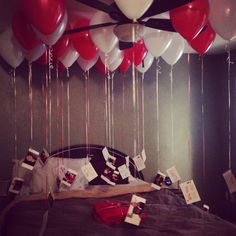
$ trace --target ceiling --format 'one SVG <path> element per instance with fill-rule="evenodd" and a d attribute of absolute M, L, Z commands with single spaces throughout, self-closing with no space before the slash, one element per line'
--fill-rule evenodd
<path fill-rule="evenodd" d="M 11 21 L 12 15 L 15 9 L 19 3 L 19 0 L 0 0 L 0 32 L 4 31 L 5 29 L 11 25 Z M 227 41 L 223 39 L 218 35 L 217 35 L 215 40 L 213 44 L 207 53 L 208 54 L 215 54 L 224 52 L 227 44 Z M 90 7 L 88 7 L 80 3 L 79 3 L 75 0 L 67 0 L 68 10 L 76 10 L 76 9 L 81 12 L 85 12 L 87 14 L 91 14 L 92 15 L 96 10 Z M 196 53 L 186 42 L 186 46 L 185 53 Z M 230 48 L 236 48 L 236 39 L 235 39 L 230 42 Z M 112 0 L 100 0 L 104 2 L 110 3 L 115 2 Z"/>

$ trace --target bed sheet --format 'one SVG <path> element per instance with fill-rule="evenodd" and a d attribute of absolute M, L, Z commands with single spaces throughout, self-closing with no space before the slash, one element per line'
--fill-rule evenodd
<path fill-rule="evenodd" d="M 120 225 L 110 226 L 97 222 L 94 217 L 93 211 L 93 207 L 96 202 L 107 200 L 113 200 L 130 201 L 132 194 L 125 195 L 107 198 L 87 198 L 83 199 L 77 198 L 72 198 L 61 200 L 56 200 L 49 212 L 47 226 L 43 235 L 48 236 L 54 235 L 59 236 L 120 236 L 126 235 L 129 236 L 156 236 L 154 235 L 169 236 L 187 235 L 196 236 L 232 236 L 236 235 L 236 225 L 226 221 L 210 213 L 206 212 L 194 205 L 187 205 L 183 199 L 167 189 L 163 189 L 159 191 L 144 193 L 137 193 L 148 200 L 144 210 L 148 217 L 138 227 L 122 222 Z M 39 234 L 43 216 L 47 208 L 47 201 L 43 200 L 37 201 L 27 201 L 16 204 L 8 213 L 5 218 L 6 222 L 1 235 L 8 236 L 22 235 L 25 236 L 30 235 L 30 236 Z"/>

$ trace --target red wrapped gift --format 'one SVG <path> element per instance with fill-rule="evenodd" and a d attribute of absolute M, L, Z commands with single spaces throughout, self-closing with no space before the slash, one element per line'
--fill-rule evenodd
<path fill-rule="evenodd" d="M 103 202 L 99 202 L 94 205 L 94 212 L 95 218 L 100 222 L 109 225 L 118 224 L 122 222 L 125 218 L 128 212 L 129 206 L 133 203 L 128 202 L 116 201 L 105 201 Z M 146 215 L 143 213 L 142 212 L 140 216 L 143 220 L 144 219 Z"/>

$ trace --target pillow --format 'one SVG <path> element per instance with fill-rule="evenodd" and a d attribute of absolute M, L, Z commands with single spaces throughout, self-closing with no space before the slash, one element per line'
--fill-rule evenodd
<path fill-rule="evenodd" d="M 30 192 L 31 194 L 40 193 L 45 193 L 48 191 L 56 192 L 60 190 L 70 190 L 83 189 L 88 185 L 88 181 L 87 180 L 84 176 L 81 170 L 81 167 L 88 163 L 89 160 L 86 158 L 80 158 L 76 159 L 64 158 L 53 157 L 48 160 L 45 166 L 42 166 L 39 161 L 36 163 L 34 168 L 33 170 L 33 174 L 30 185 Z M 58 187 L 57 179 L 60 165 L 64 165 L 68 168 L 72 169 L 77 172 L 77 176 L 76 179 L 70 188 L 66 188 L 60 189 Z"/>

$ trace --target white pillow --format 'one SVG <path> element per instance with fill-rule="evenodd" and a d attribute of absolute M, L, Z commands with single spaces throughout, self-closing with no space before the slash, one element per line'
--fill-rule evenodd
<path fill-rule="evenodd" d="M 33 174 L 30 185 L 30 192 L 31 194 L 38 193 L 45 193 L 49 191 L 53 191 L 54 192 L 59 191 L 57 181 L 58 173 L 60 165 L 64 165 L 68 168 L 72 169 L 77 172 L 76 180 L 74 182 L 70 188 L 60 189 L 61 190 L 70 190 L 83 189 L 87 187 L 88 183 L 88 182 L 81 170 L 81 167 L 85 165 L 89 160 L 86 158 L 71 159 L 67 158 L 63 158 L 53 157 L 48 160 L 45 166 L 43 166 L 38 162 L 36 163 L 34 168 L 33 170 Z"/>

